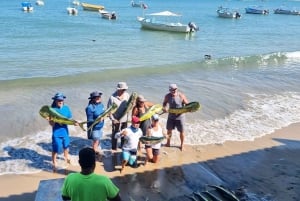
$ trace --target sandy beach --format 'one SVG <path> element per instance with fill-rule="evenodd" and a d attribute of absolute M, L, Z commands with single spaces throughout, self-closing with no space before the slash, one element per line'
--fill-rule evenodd
<path fill-rule="evenodd" d="M 113 167 L 113 163 L 120 160 L 119 155 L 104 158 L 102 162 L 97 162 L 96 173 L 108 175 L 115 182 L 120 189 L 120 193 L 124 200 L 191 200 L 185 196 L 189 195 L 196 191 L 201 191 L 205 189 L 207 184 L 212 184 L 223 185 L 240 194 L 244 199 L 247 195 L 249 201 L 253 195 L 264 200 L 292 201 L 299 200 L 300 196 L 300 162 L 299 158 L 300 152 L 300 124 L 298 123 L 282 129 L 253 141 L 241 142 L 227 142 L 224 144 L 219 144 L 203 146 L 186 146 L 186 150 L 182 153 L 177 146 L 169 147 L 163 147 L 161 151 L 161 158 L 158 164 L 152 164 L 148 163 L 137 168 L 126 167 L 122 175 L 118 170 L 118 166 Z M 36 174 L 18 175 L 6 175 L 0 176 L 0 201 L 6 201 L 10 200 L 19 201 L 30 201 L 34 200 L 41 180 L 64 178 L 66 173 L 62 170 L 55 173 L 44 171 Z M 80 170 L 78 165 L 71 165 L 68 169 L 69 172 Z M 144 156 L 141 152 L 141 161 Z"/>

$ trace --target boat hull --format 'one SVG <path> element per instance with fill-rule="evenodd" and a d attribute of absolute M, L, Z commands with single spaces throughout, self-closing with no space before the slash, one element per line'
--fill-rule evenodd
<path fill-rule="evenodd" d="M 83 8 L 83 10 L 92 11 L 97 11 L 98 13 L 99 10 L 103 10 L 105 7 L 101 5 L 90 4 L 86 3 L 81 3 L 81 4 Z"/>
<path fill-rule="evenodd" d="M 99 12 L 102 17 L 102 18 L 110 20 L 116 20 L 117 18 L 117 14 L 116 16 L 115 12 L 110 12 L 102 10 L 99 10 Z"/>
<path fill-rule="evenodd" d="M 151 22 L 151 20 L 147 19 L 142 19 L 141 21 L 140 19 L 141 26 L 142 28 L 151 30 L 162 31 L 174 32 L 183 33 L 187 33 L 193 31 L 188 25 L 186 25 L 179 23 L 167 23 Z"/>
<path fill-rule="evenodd" d="M 218 17 L 225 18 L 234 18 L 236 19 L 241 17 L 241 15 L 236 11 L 232 11 L 225 9 L 218 9 L 217 11 Z"/>
<path fill-rule="evenodd" d="M 264 15 L 269 13 L 269 11 L 265 9 L 261 8 L 257 8 L 247 7 L 246 9 L 245 7 L 245 12 L 248 14 L 263 14 Z"/>
<path fill-rule="evenodd" d="M 300 11 L 293 10 L 281 9 L 275 9 L 274 12 L 274 14 L 278 14 L 293 15 L 300 15 Z"/>
<path fill-rule="evenodd" d="M 29 2 L 22 2 L 21 6 L 22 4 L 22 10 L 25 12 L 32 12 L 34 8 L 33 7 L 31 3 Z"/>

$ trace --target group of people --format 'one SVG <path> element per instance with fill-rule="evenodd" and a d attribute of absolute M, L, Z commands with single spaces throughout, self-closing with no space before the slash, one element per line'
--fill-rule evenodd
<path fill-rule="evenodd" d="M 167 133 L 165 134 L 164 130 L 159 121 L 159 115 L 155 114 L 151 118 L 141 122 L 140 118 L 154 104 L 148 101 L 141 95 L 139 95 L 133 108 L 131 114 L 123 115 L 125 109 L 130 96 L 127 91 L 128 87 L 126 82 L 119 82 L 115 91 L 110 97 L 108 101 L 107 108 L 111 107 L 115 103 L 119 108 L 113 113 L 108 116 L 112 122 L 111 149 L 116 151 L 118 147 L 118 139 L 121 138 L 122 158 L 122 164 L 121 172 L 127 164 L 137 167 L 137 154 L 140 150 L 142 145 L 139 140 L 141 136 L 148 136 L 161 137 L 166 135 L 167 141 L 166 146 L 170 146 L 172 131 L 176 128 L 180 134 L 180 149 L 183 150 L 185 123 L 185 119 L 184 114 L 168 114 L 167 125 L 166 124 Z M 118 188 L 107 178 L 103 176 L 98 176 L 93 173 L 95 168 L 95 157 L 100 154 L 99 152 L 101 148 L 99 148 L 100 140 L 103 134 L 104 118 L 95 125 L 87 131 L 87 138 L 92 140 L 92 148 L 83 148 L 79 153 L 79 163 L 81 167 L 81 172 L 68 175 L 63 186 L 63 199 L 66 200 L 70 199 L 75 200 L 93 200 L 88 197 L 92 195 L 88 192 L 95 192 L 92 187 L 90 190 L 87 186 L 101 187 L 105 192 L 99 200 L 121 200 Z M 49 118 L 49 122 L 52 127 L 52 160 L 54 171 L 56 168 L 56 162 L 57 154 L 63 151 L 66 163 L 70 163 L 68 150 L 70 143 L 68 125 L 56 123 Z M 87 127 L 90 127 L 99 116 L 105 111 L 105 107 L 101 100 L 102 92 L 95 91 L 90 94 L 88 105 L 85 110 L 87 119 Z M 181 92 L 179 92 L 176 84 L 169 84 L 169 91 L 165 96 L 163 102 L 163 112 L 167 112 L 169 108 L 179 108 L 188 103 L 186 96 Z M 59 113 L 68 118 L 72 118 L 72 114 L 70 109 L 64 102 L 66 96 L 61 93 L 57 93 L 52 97 L 53 101 L 51 106 Z M 149 162 L 157 163 L 158 159 L 161 143 L 155 144 L 145 144 L 146 156 L 145 164 Z M 131 125 L 128 127 L 128 119 L 131 115 Z M 81 189 L 85 191 L 79 194 L 75 189 Z M 87 180 L 88 182 L 81 183 L 82 180 Z"/>

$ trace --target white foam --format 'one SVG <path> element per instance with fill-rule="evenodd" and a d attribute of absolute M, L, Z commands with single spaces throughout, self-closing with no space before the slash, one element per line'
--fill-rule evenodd
<path fill-rule="evenodd" d="M 235 141 L 250 141 L 254 139 L 271 133 L 275 130 L 289 125 L 296 122 L 300 122 L 300 95 L 297 93 L 285 93 L 280 95 L 254 94 L 249 94 L 249 101 L 246 109 L 241 109 L 234 112 L 230 115 L 222 119 L 217 119 L 210 121 L 199 120 L 196 124 L 188 124 L 188 130 L 185 141 L 189 144 L 200 145 L 218 143 L 223 143 L 228 140 Z"/>

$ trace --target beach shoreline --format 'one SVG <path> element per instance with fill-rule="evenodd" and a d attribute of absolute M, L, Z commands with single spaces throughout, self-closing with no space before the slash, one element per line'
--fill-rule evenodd
<path fill-rule="evenodd" d="M 190 194 L 194 191 L 203 190 L 206 184 L 214 184 L 227 186 L 236 191 L 237 189 L 241 190 L 249 196 L 253 195 L 270 200 L 297 200 L 300 196 L 300 162 L 298 159 L 300 152 L 300 123 L 296 123 L 284 128 L 277 130 L 273 133 L 251 141 L 236 142 L 227 142 L 223 144 L 218 144 L 199 146 L 186 146 L 186 150 L 182 153 L 177 146 L 163 147 L 161 151 L 161 158 L 158 164 L 148 164 L 135 169 L 127 166 L 122 173 L 112 168 L 112 157 L 104 158 L 103 162 L 97 162 L 96 173 L 108 175 L 116 183 L 125 201 L 132 197 L 135 200 L 145 200 L 146 198 L 152 200 L 175 200 L 181 196 Z M 36 193 L 41 180 L 64 178 L 66 176 L 62 170 L 57 173 L 43 171 L 35 174 L 7 175 L 0 175 L 0 201 L 6 201 L 10 200 L 19 201 L 24 201 L 35 200 Z M 75 171 L 79 171 L 79 166 L 75 165 L 71 165 L 68 169 L 70 172 Z"/>

